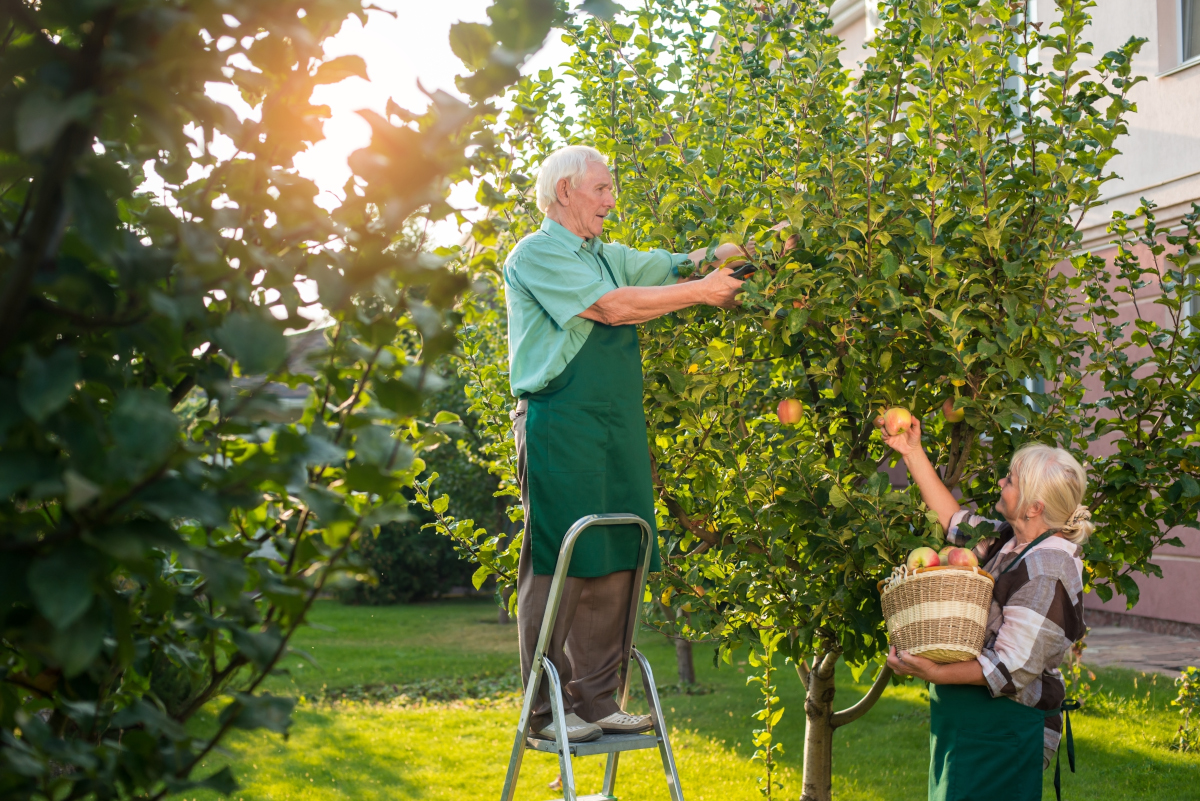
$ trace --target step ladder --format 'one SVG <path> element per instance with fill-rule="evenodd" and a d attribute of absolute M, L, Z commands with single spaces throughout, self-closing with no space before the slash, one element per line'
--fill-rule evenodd
<path fill-rule="evenodd" d="M 649 661 L 636 647 L 635 640 L 641 617 L 646 576 L 653 545 L 653 533 L 647 522 L 632 514 L 602 514 L 583 517 L 572 525 L 562 542 L 530 673 L 502 794 L 501 801 L 513 801 L 523 756 L 527 750 L 558 754 L 564 801 L 614 801 L 619 754 L 626 751 L 658 748 L 672 801 L 684 801 L 665 721 Z M 653 734 L 606 734 L 592 742 L 572 743 L 567 742 L 562 688 L 557 669 L 546 655 L 561 600 L 574 547 L 579 538 L 592 526 L 637 524 L 642 532 L 639 565 L 634 579 L 631 613 L 627 618 L 629 650 L 622 661 L 618 689 L 619 706 L 625 710 L 629 690 L 630 662 L 635 661 L 639 667 L 654 726 Z M 572 757 L 608 754 L 601 793 L 584 796 L 578 796 L 572 766 Z M 543 674 L 548 682 L 552 716 L 557 734 L 555 741 L 530 737 L 530 722 Z"/>

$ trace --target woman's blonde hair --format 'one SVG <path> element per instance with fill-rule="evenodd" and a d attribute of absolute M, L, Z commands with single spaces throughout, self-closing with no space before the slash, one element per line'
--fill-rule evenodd
<path fill-rule="evenodd" d="M 1081 545 L 1086 542 L 1094 529 L 1088 508 L 1082 504 L 1087 484 L 1087 472 L 1067 450 L 1033 442 L 1016 450 L 1010 465 L 1010 473 L 1016 477 L 1019 499 L 1016 516 L 1022 516 L 1031 504 L 1040 501 L 1044 506 L 1043 517 L 1050 528 L 1058 531 L 1071 542 Z"/>

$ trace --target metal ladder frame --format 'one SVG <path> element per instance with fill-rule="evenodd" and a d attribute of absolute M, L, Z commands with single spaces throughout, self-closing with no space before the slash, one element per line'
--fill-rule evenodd
<path fill-rule="evenodd" d="M 642 600 L 653 543 L 653 532 L 646 521 L 632 514 L 600 514 L 583 517 L 573 524 L 563 539 L 533 660 L 502 794 L 501 801 L 513 801 L 523 756 L 527 749 L 558 754 L 564 801 L 613 801 L 620 752 L 658 747 L 672 801 L 684 801 L 675 762 L 650 663 L 636 647 L 635 640 L 641 617 Z M 628 698 L 631 659 L 637 661 L 654 725 L 654 734 L 606 734 L 597 740 L 584 743 L 568 743 L 561 683 L 556 668 L 546 655 L 560 604 L 574 547 L 580 536 L 592 526 L 638 524 L 642 532 L 639 564 L 635 577 L 631 607 L 626 624 L 633 627 L 626 638 L 630 644 L 620 669 L 618 692 L 619 704 L 624 710 Z M 607 753 L 602 792 L 596 795 L 582 796 L 577 795 L 571 757 Z M 557 734 L 555 742 L 530 737 L 530 723 L 543 673 L 548 682 L 552 716 Z"/>

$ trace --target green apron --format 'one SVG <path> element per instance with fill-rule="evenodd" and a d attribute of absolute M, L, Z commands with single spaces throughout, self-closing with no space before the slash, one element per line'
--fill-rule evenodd
<path fill-rule="evenodd" d="M 1045 711 L 1025 706 L 1009 698 L 993 698 L 987 687 L 975 685 L 930 685 L 930 762 L 928 784 L 928 801 L 1041 801 L 1045 718 L 1060 710 Z M 1003 572 L 1009 572 L 1032 548 L 1054 532 L 1048 532 L 1033 541 Z"/>
<path fill-rule="evenodd" d="M 570 526 L 585 515 L 607 513 L 633 513 L 650 523 L 653 532 L 650 571 L 661 570 L 657 541 L 646 422 L 643 409 L 643 373 L 637 330 L 635 325 L 608 326 L 595 322 L 585 343 L 565 369 L 542 390 L 523 396 L 528 404 L 526 421 L 527 475 L 534 574 L 553 574 L 561 542 Z M 637 525 L 593 527 L 577 541 L 568 575 L 587 579 L 637 567 L 642 532 Z"/>
<path fill-rule="evenodd" d="M 1042 797 L 1042 776 L 1045 712 L 1021 704 L 1009 698 L 993 698 L 986 687 L 974 685 L 930 685 L 930 761 L 928 797 L 931 801 L 1039 801 Z"/>

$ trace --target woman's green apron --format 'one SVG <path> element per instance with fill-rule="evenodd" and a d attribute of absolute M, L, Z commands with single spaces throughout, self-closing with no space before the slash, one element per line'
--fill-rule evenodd
<path fill-rule="evenodd" d="M 528 406 L 526 421 L 527 475 L 534 574 L 553 574 L 562 540 L 570 526 L 585 515 L 607 513 L 635 513 L 654 527 L 654 507 L 646 424 L 643 408 L 643 375 L 637 330 L 635 325 L 608 326 L 595 322 L 585 343 L 562 373 L 541 390 L 525 396 Z M 577 543 L 568 575 L 575 577 L 596 577 L 637 567 L 641 535 L 638 525 L 591 528 Z M 655 532 L 650 571 L 661 570 Z M 611 267 L 599 256 L 615 285 Z"/>
<path fill-rule="evenodd" d="M 1025 706 L 1009 698 L 993 698 L 987 687 L 975 685 L 930 685 L 930 742 L 931 758 L 928 781 L 929 801 L 1040 801 L 1042 795 L 1045 718 L 1061 710 L 1045 711 Z M 1008 572 L 1039 543 L 1054 532 L 1046 532 L 1030 544 L 1003 572 Z M 1069 743 L 1069 720 L 1064 731 Z M 1074 708 L 1064 703 L 1063 710 Z M 1073 752 L 1070 767 L 1074 771 Z M 1058 790 L 1057 770 L 1055 779 Z"/>

